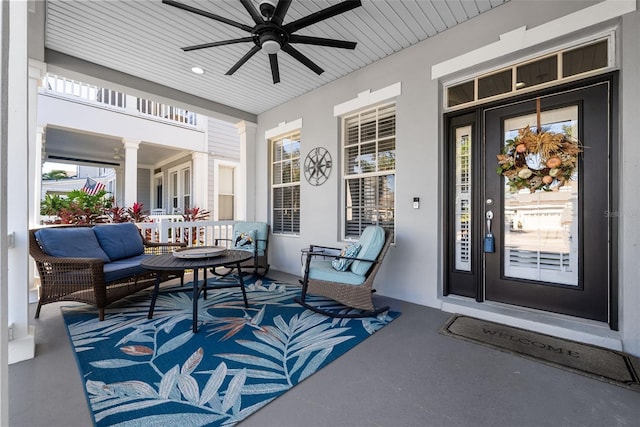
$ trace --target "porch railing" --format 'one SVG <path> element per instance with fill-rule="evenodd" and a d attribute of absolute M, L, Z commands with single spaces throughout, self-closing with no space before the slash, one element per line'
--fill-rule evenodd
<path fill-rule="evenodd" d="M 83 101 L 147 117 L 195 127 L 197 126 L 197 113 L 158 102 L 132 96 L 124 93 L 66 78 L 52 74 L 47 74 L 43 80 L 44 91 L 79 99 Z"/>
<path fill-rule="evenodd" d="M 123 93 L 70 79 L 51 74 L 47 74 L 43 80 L 43 85 L 46 91 L 53 92 L 81 99 L 88 102 L 105 105 L 119 109 L 126 109 L 126 95 Z"/>
<path fill-rule="evenodd" d="M 158 218 L 150 222 L 136 223 L 146 239 L 155 242 L 183 242 L 190 246 L 214 246 L 216 239 L 227 239 L 231 240 L 233 236 L 233 221 L 186 221 L 168 218 Z M 222 247 L 226 242 L 219 242 Z"/>

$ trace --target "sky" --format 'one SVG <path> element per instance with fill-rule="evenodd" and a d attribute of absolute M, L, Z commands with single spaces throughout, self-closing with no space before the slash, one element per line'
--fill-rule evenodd
<path fill-rule="evenodd" d="M 47 173 L 52 171 L 53 170 L 63 170 L 68 171 L 75 175 L 77 167 L 78 166 L 67 164 L 49 162 L 45 162 L 43 165 L 42 169 L 42 173 Z"/>

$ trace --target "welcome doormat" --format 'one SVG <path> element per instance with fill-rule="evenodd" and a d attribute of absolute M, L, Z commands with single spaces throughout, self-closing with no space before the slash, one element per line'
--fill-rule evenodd
<path fill-rule="evenodd" d="M 640 359 L 628 354 L 600 347 L 576 342 L 505 325 L 460 315 L 456 315 L 451 318 L 440 331 L 444 335 L 452 336 L 488 346 L 537 361 L 640 392 Z"/>

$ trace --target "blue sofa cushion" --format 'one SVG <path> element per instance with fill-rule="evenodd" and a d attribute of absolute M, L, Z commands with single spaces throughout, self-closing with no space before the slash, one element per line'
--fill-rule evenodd
<path fill-rule="evenodd" d="M 257 251 L 259 256 L 264 256 L 265 252 L 267 248 L 268 232 L 268 224 L 264 222 L 246 222 L 242 221 L 234 224 L 234 237 L 236 232 L 249 232 L 252 230 L 256 230 L 256 237 L 257 241 L 256 243 L 258 251 Z"/>
<path fill-rule="evenodd" d="M 104 273 L 104 279 L 105 283 L 111 282 L 147 272 L 151 271 L 140 266 L 143 259 L 154 256 L 155 255 L 145 255 L 143 254 L 105 264 L 103 269 Z"/>
<path fill-rule="evenodd" d="M 111 260 L 101 247 L 93 230 L 91 227 L 61 227 L 59 228 L 44 228 L 36 231 L 35 235 L 44 252 L 50 256 L 78 258 L 98 258 L 107 263 Z"/>
<path fill-rule="evenodd" d="M 378 226 L 367 226 L 363 232 L 358 242 L 362 246 L 358 254 L 358 258 L 365 259 L 376 260 L 385 242 L 385 233 L 383 228 Z M 350 270 L 354 273 L 360 275 L 365 275 L 371 266 L 372 262 L 360 261 L 354 261 L 351 265 Z"/>
<path fill-rule="evenodd" d="M 138 228 L 134 223 L 117 223 L 115 224 L 94 225 L 93 229 L 100 245 L 111 261 L 114 261 L 139 255 L 144 252 L 144 244 Z"/>
<path fill-rule="evenodd" d="M 355 258 L 362 247 L 358 242 L 347 245 L 341 252 L 339 256 L 350 257 Z M 343 258 L 337 258 L 332 260 L 332 265 L 335 270 L 340 271 L 346 271 L 354 260 Z"/>
<path fill-rule="evenodd" d="M 356 274 L 350 271 L 338 271 L 333 268 L 331 260 L 318 257 L 314 257 L 310 263 L 309 278 L 310 279 L 343 283 L 351 285 L 361 285 L 365 280 L 365 276 Z M 302 274 L 303 276 L 305 267 L 303 265 L 302 270 Z"/>

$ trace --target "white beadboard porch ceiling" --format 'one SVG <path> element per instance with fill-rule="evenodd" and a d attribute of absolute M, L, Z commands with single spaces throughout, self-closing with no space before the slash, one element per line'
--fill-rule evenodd
<path fill-rule="evenodd" d="M 298 44 L 293 45 L 326 71 L 317 75 L 284 52 L 278 52 L 281 82 L 273 85 L 268 56 L 260 51 L 231 76 L 224 75 L 254 44 L 244 43 L 183 52 L 181 47 L 248 36 L 248 33 L 231 26 L 163 4 L 158 0 L 61 1 L 49 0 L 47 4 L 45 42 L 46 48 L 254 114 L 258 114 L 321 86 L 500 5 L 509 0 L 363 0 L 363 6 L 307 27 L 296 34 L 338 39 L 358 42 L 355 50 L 349 50 Z M 180 0 L 186 4 L 253 26 L 253 20 L 238 0 Z M 335 4 L 338 0 L 302 0 L 293 2 L 284 20 L 285 24 Z M 189 70 L 198 65 L 206 70 L 205 75 L 196 75 Z"/>

